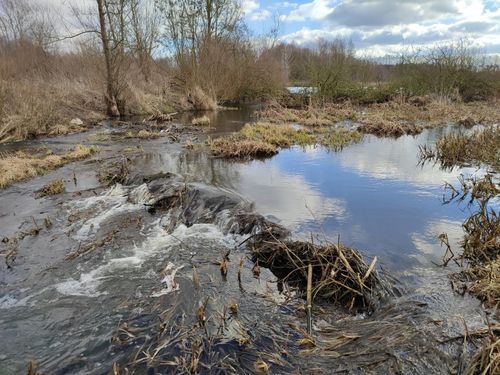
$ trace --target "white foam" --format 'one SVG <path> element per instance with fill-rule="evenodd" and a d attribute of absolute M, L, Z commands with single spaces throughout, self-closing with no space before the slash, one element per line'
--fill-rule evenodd
<path fill-rule="evenodd" d="M 229 247 L 233 246 L 237 243 L 236 236 L 225 236 L 217 226 L 212 224 L 196 224 L 188 228 L 184 225 L 179 225 L 171 235 L 165 232 L 158 219 L 147 234 L 147 239 L 138 246 L 134 245 L 131 249 L 125 250 L 129 255 L 108 260 L 108 262 L 88 272 L 82 273 L 78 279 L 69 279 L 55 285 L 56 290 L 61 294 L 79 296 L 95 297 L 108 293 L 101 290 L 102 283 L 120 273 L 119 271 L 142 266 L 145 261 L 160 253 L 164 256 L 181 244 L 189 244 L 193 239 L 202 237 L 203 241 L 212 240 L 217 241 L 220 245 Z M 168 285 L 162 290 L 163 294 L 170 293 L 176 289 L 175 273 L 183 267 L 182 265 L 174 269 L 173 263 L 166 271 L 162 282 Z M 145 278 L 148 271 L 144 271 Z"/>
<path fill-rule="evenodd" d="M 74 202 L 73 205 L 75 209 L 84 211 L 87 210 L 96 210 L 95 216 L 85 221 L 73 236 L 77 240 L 84 240 L 95 234 L 102 224 L 117 215 L 142 209 L 144 208 L 144 204 L 150 201 L 151 197 L 146 184 L 141 185 L 128 192 L 122 185 L 117 184 L 100 196 L 90 197 Z"/>
<path fill-rule="evenodd" d="M 33 298 L 37 296 L 46 291 L 46 288 L 43 289 L 31 295 L 26 296 L 22 298 L 19 298 L 11 294 L 8 294 L 0 298 L 0 309 L 8 309 L 18 307 L 23 307 L 28 306 L 28 302 Z M 24 288 L 17 291 L 19 293 L 27 292 L 30 288 Z M 29 304 L 32 305 L 34 304 Z"/>
<path fill-rule="evenodd" d="M 55 285 L 56 290 L 60 293 L 64 295 L 78 296 L 97 297 L 104 294 L 107 294 L 107 292 L 99 292 L 97 289 L 105 276 L 98 276 L 102 274 L 102 267 L 100 267 L 87 273 L 82 273 L 79 280 L 70 279 Z"/>
<path fill-rule="evenodd" d="M 152 197 L 149 191 L 147 184 L 144 183 L 131 191 L 128 196 L 129 203 L 130 202 L 136 204 L 146 204 L 151 202 Z"/>
<path fill-rule="evenodd" d="M 7 309 L 15 307 L 23 306 L 27 306 L 26 305 L 27 300 L 25 299 L 18 300 L 17 298 L 11 295 L 6 295 L 0 298 L 0 309 Z"/>
<path fill-rule="evenodd" d="M 169 294 L 175 291 L 179 290 L 179 284 L 175 280 L 175 276 L 178 271 L 184 267 L 183 265 L 175 268 L 173 263 L 169 262 L 163 271 L 164 277 L 161 282 L 166 284 L 166 288 L 161 289 L 159 292 L 152 293 L 151 297 L 157 297 Z"/>

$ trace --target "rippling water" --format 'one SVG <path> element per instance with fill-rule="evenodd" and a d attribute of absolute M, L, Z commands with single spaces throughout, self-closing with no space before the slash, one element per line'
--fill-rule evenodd
<path fill-rule="evenodd" d="M 171 235 L 163 230 L 170 217 L 150 214 L 143 205 L 141 186 L 100 188 L 94 173 L 98 165 L 91 161 L 66 166 L 47 175 L 0 192 L 0 238 L 9 237 L 50 216 L 54 227 L 20 241 L 18 255 L 12 269 L 0 267 L 0 374 L 14 374 L 24 370 L 29 359 L 37 359 L 48 373 L 105 374 L 114 362 L 127 363 L 129 356 L 140 348 L 139 344 L 122 347 L 112 344 L 111 338 L 120 324 L 127 321 L 150 327 L 162 311 L 175 307 L 176 317 L 189 316 L 193 325 L 194 311 L 208 295 L 211 300 L 208 310 L 215 316 L 221 306 L 231 299 L 239 303 L 241 314 L 229 324 L 219 351 L 249 357 L 239 362 L 238 372 L 252 373 L 251 362 L 260 357 L 269 358 L 271 351 L 288 349 L 295 357 L 283 357 L 273 365 L 273 371 L 287 373 L 294 368 L 321 368 L 326 374 L 333 362 L 331 358 L 304 359 L 287 325 L 305 323 L 299 302 L 278 292 L 275 277 L 265 269 L 258 280 L 251 275 L 252 262 L 244 261 L 243 291 L 236 278 L 235 269 L 244 252 L 234 248 L 245 238 L 224 233 L 225 216 L 222 212 L 215 222 L 178 226 Z M 417 352 L 435 345 L 422 341 L 438 327 L 442 334 L 453 336 L 462 333 L 461 314 L 472 328 L 482 323 L 481 310 L 475 299 L 453 295 L 446 277 L 448 271 L 435 266 L 444 254 L 436 236 L 446 232 L 455 248 L 462 235 L 461 223 L 468 215 L 468 208 L 442 204 L 444 181 L 454 182 L 461 173 L 475 173 L 471 168 L 444 170 L 435 165 L 418 166 L 418 144 L 432 144 L 440 135 L 454 128 L 427 130 L 417 137 L 405 136 L 395 140 L 366 136 L 362 142 L 335 153 L 319 147 L 291 148 L 265 161 L 233 162 L 212 158 L 200 150 L 185 150 L 177 144 L 167 144 L 163 139 L 141 142 L 143 152 L 129 156 L 134 168 L 146 174 L 172 172 L 183 176 L 186 181 L 219 188 L 220 194 L 231 194 L 253 204 L 257 212 L 289 228 L 296 238 L 338 241 L 358 249 L 370 257 L 377 256 L 381 265 L 398 280 L 403 296 L 388 303 L 368 324 L 377 332 L 389 321 L 399 322 L 398 331 L 413 332 L 394 357 L 401 360 L 403 372 L 438 373 L 449 369 L 456 357 L 456 348 L 440 348 L 440 352 L 418 360 Z M 212 118 L 214 136 L 239 129 L 249 118 L 250 110 L 224 112 Z M 67 184 L 67 193 L 62 197 L 35 200 L 33 192 L 51 179 L 62 177 L 70 180 L 74 171 L 78 179 L 77 185 Z M 322 328 L 327 321 L 330 330 L 363 328 L 354 320 L 334 325 L 339 316 L 331 306 L 325 306 L 316 326 L 319 335 L 327 335 Z M 112 239 L 85 256 L 65 261 L 65 256 L 90 241 L 101 240 L 111 235 Z M 68 147 L 85 139 L 88 134 L 44 141 L 50 147 Z M 254 345 L 245 352 L 234 346 L 234 339 L 244 326 Z M 113 157 L 131 143 L 103 142 L 101 157 Z M 222 280 L 216 263 L 226 251 L 232 251 L 228 280 Z M 338 368 L 354 373 L 364 362 L 358 357 L 338 361 Z M 193 266 L 197 268 L 202 282 L 201 291 L 192 287 Z M 370 347 L 371 341 L 360 338 L 358 347 Z M 33 145 L 6 146 L 9 150 Z M 413 306 L 425 306 L 419 313 Z"/>

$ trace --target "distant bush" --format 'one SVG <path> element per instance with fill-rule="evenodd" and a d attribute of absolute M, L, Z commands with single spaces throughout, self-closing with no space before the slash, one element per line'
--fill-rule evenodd
<path fill-rule="evenodd" d="M 443 98 L 454 100 L 472 101 L 477 100 L 487 100 L 497 95 L 500 84 L 500 75 L 497 67 L 487 67 L 479 51 L 467 40 L 463 39 L 448 44 L 425 50 L 419 50 L 412 53 L 403 54 L 399 62 L 396 66 L 391 80 L 393 85 L 399 89 L 399 93 L 408 97 L 418 95 L 433 94 Z"/>

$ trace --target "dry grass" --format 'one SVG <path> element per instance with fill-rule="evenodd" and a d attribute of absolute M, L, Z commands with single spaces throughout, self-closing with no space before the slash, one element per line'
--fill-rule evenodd
<path fill-rule="evenodd" d="M 246 139 L 254 140 L 269 143 L 275 146 L 282 147 L 289 147 L 296 144 L 299 145 L 307 145 L 316 143 L 316 138 L 312 132 L 305 129 L 296 129 L 288 125 L 275 124 L 260 122 L 252 124 L 247 124 L 240 130 L 239 135 Z"/>
<path fill-rule="evenodd" d="M 375 268 L 377 260 L 375 257 L 369 266 L 357 251 L 339 244 L 329 244 L 321 246 L 307 242 L 272 240 L 254 241 L 251 245 L 252 257 L 262 265 L 270 268 L 273 273 L 282 280 L 305 289 L 307 281 L 307 268 L 310 263 L 313 267 L 313 295 L 318 296 L 339 304 L 349 310 L 355 310 L 371 311 L 375 308 L 378 292 L 380 292 L 381 282 Z"/>
<path fill-rule="evenodd" d="M 290 109 L 274 103 L 257 113 L 258 117 L 269 122 L 278 123 L 292 122 L 307 126 L 319 126 L 332 125 L 340 121 L 350 120 L 360 123 L 359 131 L 380 136 L 389 136 L 398 137 L 405 134 L 416 135 L 426 128 L 441 126 L 453 123 L 469 127 L 478 124 L 490 125 L 500 123 L 500 109 L 492 103 L 484 102 L 462 103 L 454 103 L 437 100 L 415 101 L 401 102 L 394 101 L 363 106 L 356 106 L 349 102 L 341 104 L 331 104 L 313 105 L 300 109 Z"/>
<path fill-rule="evenodd" d="M 330 126 L 340 121 L 349 120 L 356 120 L 357 117 L 356 108 L 347 102 L 342 104 L 330 104 L 322 106 L 322 107 L 310 106 L 304 109 L 293 109 L 282 106 L 275 102 L 273 102 L 265 108 L 257 112 L 257 117 L 263 120 L 275 123 L 297 123 L 306 126 Z"/>
<path fill-rule="evenodd" d="M 99 183 L 100 182 L 108 186 L 118 183 L 122 184 L 126 181 L 129 176 L 130 172 L 129 164 L 126 158 L 122 158 L 121 160 L 116 161 L 112 161 L 104 165 L 100 170 L 98 174 Z"/>
<path fill-rule="evenodd" d="M 65 184 L 64 180 L 60 179 L 49 182 L 38 192 L 37 197 L 51 196 L 63 193 L 65 190 Z"/>
<path fill-rule="evenodd" d="M 425 127 L 421 125 L 411 124 L 403 124 L 398 122 L 382 120 L 376 120 L 378 121 L 367 123 L 363 123 L 358 127 L 358 131 L 362 133 L 371 134 L 381 137 L 384 136 L 393 137 L 397 138 L 403 135 L 416 135 L 422 132 Z"/>
<path fill-rule="evenodd" d="M 477 131 L 469 135 L 461 134 L 452 134 L 441 137 L 436 143 L 436 150 L 434 155 L 435 159 L 439 160 L 443 166 L 449 166 L 465 164 L 480 163 L 488 164 L 497 170 L 500 170 L 500 127 L 496 126 L 492 126 L 483 130 Z"/>
<path fill-rule="evenodd" d="M 102 57 L 97 50 L 88 49 L 81 53 L 62 54 L 48 53 L 26 43 L 22 48 L 8 46 L 0 58 L 0 142 L 12 141 L 38 137 L 60 135 L 85 130 L 106 117 L 104 94 L 105 81 L 102 72 Z M 120 87 L 123 107 L 122 115 L 154 114 L 158 116 L 174 112 L 179 101 L 178 96 L 170 90 L 170 83 L 165 72 L 156 66 L 152 67 L 149 80 L 144 80 L 137 62 L 132 60 L 126 62 L 127 66 L 120 76 Z M 80 126 L 70 122 L 75 118 L 82 118 L 84 125 Z"/>
<path fill-rule="evenodd" d="M 98 93 L 88 88 L 83 88 L 77 83 L 71 85 L 63 79 L 59 82 L 37 82 L 20 80 L 15 82 L 7 81 L 1 81 L 4 100 L 2 106 L 3 115 L 0 121 L 0 142 L 14 141 L 44 136 L 56 136 L 86 130 L 88 126 L 104 118 L 102 110 L 95 102 Z M 81 126 L 70 122 L 75 117 L 82 118 L 87 126 Z"/>
<path fill-rule="evenodd" d="M 267 157 L 272 156 L 278 153 L 277 147 L 269 143 L 253 140 L 241 139 L 234 137 L 229 137 L 227 138 L 218 138 L 213 140 L 209 140 L 209 145 L 211 154 L 218 157 L 231 158 L 263 157 Z"/>
<path fill-rule="evenodd" d="M 97 152 L 97 148 L 93 146 L 89 147 L 82 145 L 77 145 L 73 150 L 61 155 L 55 155 L 50 152 L 38 155 L 27 154 L 22 152 L 18 152 L 13 155 L 6 156 L 0 159 L 0 188 L 5 188 L 16 182 L 39 176 L 64 165 L 72 161 L 84 159 Z"/>
<path fill-rule="evenodd" d="M 216 156 L 230 157 L 271 156 L 278 152 L 278 147 L 285 148 L 291 147 L 295 145 L 303 146 L 320 144 L 335 150 L 341 149 L 348 144 L 357 142 L 362 139 L 362 135 L 358 132 L 354 130 L 348 130 L 344 128 L 326 127 L 304 128 L 296 128 L 290 125 L 261 122 L 246 124 L 237 134 L 227 138 L 220 138 L 214 141 L 209 142 L 212 154 Z"/>
<path fill-rule="evenodd" d="M 458 258 L 465 262 L 464 270 L 450 275 L 455 290 L 463 292 L 467 291 L 478 297 L 489 307 L 500 307 L 500 216 L 489 204 L 491 200 L 496 199 L 500 194 L 500 186 L 494 176 L 487 175 L 481 178 L 460 179 L 461 186 L 459 190 L 448 184 L 447 188 L 451 191 L 451 195 L 447 202 L 455 200 L 463 201 L 468 200 L 469 205 L 477 208 L 463 224 L 464 236 L 461 244 L 462 252 Z"/>
<path fill-rule="evenodd" d="M 210 125 L 211 122 L 209 117 L 205 116 L 200 116 L 202 117 L 197 117 L 192 119 L 191 124 L 195 126 L 206 126 Z"/>
<path fill-rule="evenodd" d="M 216 98 L 212 95 L 204 91 L 201 87 L 196 85 L 193 89 L 189 90 L 185 98 L 181 101 L 181 105 L 185 108 L 192 108 L 196 110 L 215 110 L 218 108 L 218 104 Z"/>
<path fill-rule="evenodd" d="M 500 374 L 500 336 L 491 331 L 488 338 L 475 356 L 473 357 L 463 375 L 495 375 Z"/>
<path fill-rule="evenodd" d="M 488 306 L 489 308 L 496 309 L 500 308 L 500 260 L 497 259 L 484 265 L 473 266 L 455 274 L 451 274 L 451 279 L 454 284 L 454 289 L 459 290 L 461 285 L 467 291 L 478 298 Z"/>
<path fill-rule="evenodd" d="M 405 102 L 402 103 L 393 101 L 391 102 L 369 105 L 366 109 L 359 117 L 360 122 L 373 128 L 379 126 L 382 128 L 380 132 L 383 136 L 383 128 L 390 130 L 396 125 L 401 125 L 410 127 L 411 131 L 404 134 L 413 134 L 416 132 L 421 132 L 424 128 L 443 126 L 449 124 L 459 124 L 470 126 L 477 124 L 495 124 L 500 122 L 500 109 L 492 103 L 484 102 L 462 103 L 453 103 L 436 100 L 432 100 L 424 105 L 417 105 Z"/>

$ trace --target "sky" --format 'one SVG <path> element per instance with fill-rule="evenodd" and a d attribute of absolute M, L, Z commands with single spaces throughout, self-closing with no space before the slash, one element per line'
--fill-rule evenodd
<path fill-rule="evenodd" d="M 481 49 L 485 54 L 500 55 L 500 0 L 316 0 L 298 0 L 294 1 L 268 0 L 242 0 L 243 9 L 248 26 L 254 34 L 264 34 L 278 24 L 281 41 L 302 46 L 312 46 L 320 39 L 334 39 L 339 37 L 352 40 L 358 55 L 376 57 L 395 55 L 410 48 L 424 48 L 442 44 L 464 37 L 468 38 L 474 46 Z"/>

